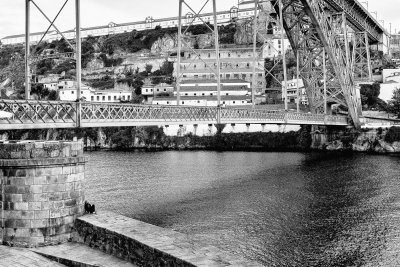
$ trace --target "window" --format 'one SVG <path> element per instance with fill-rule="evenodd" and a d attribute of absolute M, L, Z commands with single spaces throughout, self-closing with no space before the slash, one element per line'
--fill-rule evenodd
<path fill-rule="evenodd" d="M 71 90 L 71 94 L 74 94 L 76 92 L 72 91 Z"/>
<path fill-rule="evenodd" d="M 202 96 L 205 96 L 205 93 L 202 93 Z"/>
<path fill-rule="evenodd" d="M 94 101 L 94 96 L 91 96 L 91 101 Z"/>
<path fill-rule="evenodd" d="M 259 72 L 258 77 L 262 77 L 262 74 L 260 73 Z"/>
<path fill-rule="evenodd" d="M 100 97 L 98 96 L 96 97 L 97 101 L 100 101 Z"/>
<path fill-rule="evenodd" d="M 198 94 L 194 93 L 194 97 L 195 96 Z"/>
<path fill-rule="evenodd" d="M 200 103 L 199 99 L 197 102 L 198 103 Z"/>
<path fill-rule="evenodd" d="M 235 104 L 235 101 L 233 101 L 233 104 Z"/>
<path fill-rule="evenodd" d="M 146 89 L 146 92 L 148 92 L 148 89 Z"/>
<path fill-rule="evenodd" d="M 159 89 L 157 89 L 157 92 L 159 92 Z"/>
<path fill-rule="evenodd" d="M 213 96 L 213 93 L 210 93 L 210 96 Z"/>
<path fill-rule="evenodd" d="M 230 74 L 226 74 L 226 79 L 230 79 Z"/>
<path fill-rule="evenodd" d="M 131 97 L 129 94 L 127 98 L 129 101 Z"/>
<path fill-rule="evenodd" d="M 122 96 L 122 100 L 125 100 L 125 96 Z"/>
<path fill-rule="evenodd" d="M 208 58 L 212 57 L 211 56 L 211 53 L 208 53 Z"/>
<path fill-rule="evenodd" d="M 185 96 L 188 96 L 188 93 L 185 93 Z"/>
<path fill-rule="evenodd" d="M 184 104 L 184 101 L 182 101 L 182 104 Z"/>
<path fill-rule="evenodd" d="M 167 101 L 167 104 L 169 104 L 169 101 Z"/>
<path fill-rule="evenodd" d="M 165 87 L 164 90 L 165 93 L 167 91 Z"/>
<path fill-rule="evenodd" d="M 102 100 L 105 101 L 105 96 L 104 97 L 103 95 Z"/>
<path fill-rule="evenodd" d="M 108 96 L 108 101 L 112 100 L 111 99 L 111 96 Z"/>
<path fill-rule="evenodd" d="M 114 100 L 118 99 L 116 98 L 118 97 L 114 96 Z"/>
<path fill-rule="evenodd" d="M 230 93 L 226 93 L 227 97 L 229 94 Z"/>

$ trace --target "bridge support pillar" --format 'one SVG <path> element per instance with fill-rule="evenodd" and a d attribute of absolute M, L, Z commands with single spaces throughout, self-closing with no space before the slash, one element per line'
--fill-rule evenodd
<path fill-rule="evenodd" d="M 66 241 L 71 237 L 74 223 L 76 218 L 84 213 L 84 192 L 83 188 L 85 164 L 86 160 L 83 156 L 83 142 L 35 141 L 25 141 L 23 142 L 16 142 L 0 143 L 0 221 L 1 225 L 0 234 L 0 243 L 13 246 L 26 247 L 49 245 Z"/>

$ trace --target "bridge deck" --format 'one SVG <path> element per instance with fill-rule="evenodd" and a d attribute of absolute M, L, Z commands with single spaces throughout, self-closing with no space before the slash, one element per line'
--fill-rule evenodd
<path fill-rule="evenodd" d="M 87 102 L 79 103 L 75 102 L 22 100 L 0 100 L 0 110 L 13 114 L 10 118 L 0 120 L 0 130 L 25 129 L 64 128 L 87 127 L 106 127 L 168 125 L 209 124 L 223 123 L 248 124 L 285 124 L 334 125 L 343 126 L 348 125 L 347 117 L 342 116 L 337 116 L 262 110 L 264 109 L 246 109 L 202 107 L 147 105 L 142 105 L 115 103 L 99 103 Z"/>

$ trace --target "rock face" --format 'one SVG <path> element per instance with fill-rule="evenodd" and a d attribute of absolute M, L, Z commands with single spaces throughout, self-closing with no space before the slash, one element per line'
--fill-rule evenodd
<path fill-rule="evenodd" d="M 104 64 L 102 60 L 96 58 L 87 63 L 86 69 L 89 70 L 97 70 L 102 69 L 104 68 Z"/>
<path fill-rule="evenodd" d="M 151 48 L 151 53 L 155 54 L 169 51 L 176 50 L 178 42 L 177 39 L 177 34 L 169 35 L 171 34 L 165 34 L 163 37 L 154 42 Z"/>
<path fill-rule="evenodd" d="M 214 46 L 214 39 L 212 34 L 202 34 L 198 36 L 197 36 L 196 40 L 198 47 L 198 48 L 202 49 L 206 48 L 210 48 Z"/>
<path fill-rule="evenodd" d="M 258 32 L 257 39 L 258 42 L 264 42 L 267 37 L 268 39 L 268 33 L 269 35 L 268 29 L 271 25 L 275 25 L 277 24 L 276 20 L 272 16 L 275 12 L 270 3 L 262 3 L 257 22 L 257 28 Z M 236 31 L 234 37 L 235 44 L 241 45 L 253 43 L 253 35 L 254 23 L 252 18 L 249 19 L 239 20 L 236 23 Z"/>
<path fill-rule="evenodd" d="M 385 137 L 388 131 L 387 129 L 378 130 L 376 129 L 370 129 L 372 130 L 356 133 L 358 134 L 348 135 L 342 132 L 333 136 L 331 132 L 330 134 L 324 133 L 313 133 L 312 138 L 313 136 L 312 148 L 320 150 L 328 150 L 332 151 L 349 150 L 359 152 L 389 153 L 400 153 L 400 142 L 398 141 L 392 142 L 392 143 L 385 141 Z"/>

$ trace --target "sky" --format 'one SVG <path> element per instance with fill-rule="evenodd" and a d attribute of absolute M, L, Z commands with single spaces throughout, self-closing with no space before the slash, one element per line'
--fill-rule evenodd
<path fill-rule="evenodd" d="M 81 26 L 86 27 L 102 25 L 108 24 L 109 22 L 122 23 L 144 20 L 148 16 L 153 16 L 153 18 L 160 18 L 174 16 L 178 16 L 178 0 L 81 0 Z M 7 36 L 24 33 L 25 15 L 25 0 L 0 0 L 0 39 Z M 389 23 L 392 23 L 392 33 L 396 29 L 400 32 L 400 7 L 399 0 L 368 0 L 368 11 L 377 11 L 378 20 L 385 20 L 384 25 L 389 32 Z M 75 0 L 69 0 L 56 22 L 56 26 L 62 31 L 73 29 L 75 24 Z M 66 0 L 33 0 L 45 13 L 52 20 Z M 46 20 L 39 12 L 33 4 L 31 4 L 31 32 L 45 31 L 49 24 Z M 232 6 L 237 4 L 237 0 L 217 0 L 217 10 L 227 10 Z M 206 1 L 202 0 L 185 0 L 197 12 Z M 206 7 L 205 11 L 210 11 L 212 7 L 210 0 Z M 189 12 L 189 8 L 185 7 L 183 13 Z M 365 6 L 367 1 L 363 1 Z"/>

